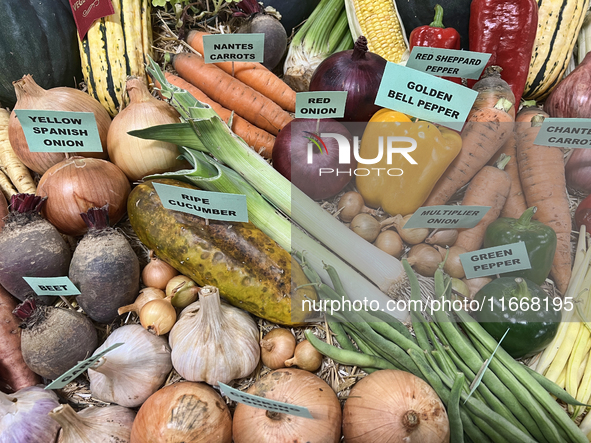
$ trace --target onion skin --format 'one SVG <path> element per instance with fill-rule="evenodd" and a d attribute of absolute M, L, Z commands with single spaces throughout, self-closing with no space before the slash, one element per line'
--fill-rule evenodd
<path fill-rule="evenodd" d="M 391 370 L 379 370 L 363 378 L 354 385 L 344 407 L 343 414 L 343 434 L 347 443 L 383 442 L 383 436 L 388 436 L 387 441 L 392 442 L 419 443 L 449 443 L 450 439 L 449 423 L 445 407 L 431 386 L 419 378 L 407 372 Z M 418 420 L 418 424 L 412 427 L 408 426 L 405 417 L 410 413 Z"/>
<path fill-rule="evenodd" d="M 312 164 L 308 164 L 307 159 L 310 133 L 318 135 L 324 133 L 338 133 L 348 138 L 351 149 L 350 155 L 351 163 L 346 165 L 340 165 L 342 170 L 356 167 L 352 149 L 353 145 L 351 133 L 340 123 L 332 119 L 304 119 L 296 118 L 287 124 L 276 137 L 272 153 L 273 164 L 274 168 L 312 199 L 317 200 L 327 199 L 339 193 L 351 180 L 353 175 L 331 173 L 320 176 L 320 168 L 330 168 L 336 171 L 339 166 L 339 151 L 337 141 L 331 137 L 321 138 L 326 146 L 326 152 L 320 152 L 315 145 L 312 150 Z"/>
<path fill-rule="evenodd" d="M 578 191 L 587 194 L 591 193 L 591 149 L 573 149 L 565 165 L 565 174 L 567 186 L 572 190 Z"/>
<path fill-rule="evenodd" d="M 336 395 L 330 386 L 320 378 L 312 373 L 300 369 L 284 368 L 272 372 L 266 375 L 249 388 L 247 393 L 278 401 L 294 404 L 308 408 L 314 420 L 281 413 L 276 413 L 239 403 L 235 409 L 233 423 L 234 443 L 292 443 L 296 442 L 335 443 L 339 442 L 341 434 L 341 407 Z"/>
<path fill-rule="evenodd" d="M 114 164 L 105 160 L 77 157 L 72 157 L 62 161 L 48 169 L 43 175 L 38 185 L 36 196 L 49 197 L 42 213 L 61 233 L 73 236 L 81 236 L 87 232 L 88 228 L 80 216 L 91 208 L 96 207 L 102 207 L 108 203 L 108 214 L 111 225 L 115 224 L 125 215 L 127 207 L 127 199 L 131 190 L 131 186 L 124 173 Z"/>
<path fill-rule="evenodd" d="M 51 153 L 45 152 L 30 152 L 23 130 L 14 110 L 24 109 L 81 112 L 94 112 L 103 149 L 101 153 L 93 152 L 81 153 L 77 154 L 86 157 L 107 158 L 107 133 L 112 120 L 105 108 L 95 99 L 88 94 L 74 88 L 60 87 L 45 90 L 35 83 L 31 75 L 27 75 L 14 83 L 17 100 L 13 111 L 10 116 L 9 127 L 9 140 L 17 156 L 28 168 L 40 174 L 44 173 L 52 166 L 66 158 L 66 154 L 58 152 Z"/>
<path fill-rule="evenodd" d="M 591 56 L 588 52 L 582 62 L 554 88 L 544 103 L 544 110 L 550 117 L 557 118 L 591 118 Z"/>
<path fill-rule="evenodd" d="M 367 122 L 382 107 L 375 105 L 375 100 L 387 61 L 383 57 L 368 51 L 366 37 L 360 36 L 356 42 L 354 49 L 338 52 L 325 59 L 316 69 L 310 82 L 309 91 L 347 91 L 344 117 L 338 120 L 349 121 Z"/>
<path fill-rule="evenodd" d="M 232 443 L 232 420 L 230 412 L 220 395 L 212 388 L 203 383 L 187 382 L 180 382 L 162 388 L 147 399 L 138 412 L 132 428 L 130 443 L 151 443 L 174 442 L 209 443 Z"/>
<path fill-rule="evenodd" d="M 292 332 L 284 328 L 275 328 L 267 333 L 260 342 L 261 350 L 261 359 L 264 365 L 265 365 L 271 369 L 277 369 L 285 367 L 285 361 L 293 356 L 296 346 L 296 340 Z"/>

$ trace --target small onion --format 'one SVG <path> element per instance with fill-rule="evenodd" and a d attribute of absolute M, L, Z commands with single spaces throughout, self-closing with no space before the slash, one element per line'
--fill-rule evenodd
<path fill-rule="evenodd" d="M 344 222 L 348 223 L 352 221 L 355 216 L 367 209 L 364 203 L 363 198 L 360 193 L 353 191 L 349 191 L 342 195 L 338 202 L 337 207 L 339 211 L 339 218 Z"/>
<path fill-rule="evenodd" d="M 436 270 L 442 260 L 439 252 L 432 246 L 421 243 L 413 246 L 410 250 L 407 258 L 408 262 L 416 272 L 423 276 L 430 277 L 434 276 Z"/>
<path fill-rule="evenodd" d="M 449 276 L 460 279 L 465 277 L 465 272 L 462 264 L 460 260 L 459 255 L 468 252 L 465 248 L 458 246 L 453 246 L 449 249 L 443 248 L 440 246 L 434 246 L 440 253 L 442 260 L 445 260 L 444 268 L 443 269 Z"/>
<path fill-rule="evenodd" d="M 319 369 L 322 363 L 323 356 L 318 352 L 308 340 L 303 340 L 296 346 L 295 350 L 294 357 L 285 361 L 285 366 L 289 367 L 294 366 L 307 371 L 313 372 Z"/>
<path fill-rule="evenodd" d="M 29 148 L 21 125 L 14 110 L 42 110 L 80 112 L 93 112 L 104 152 L 82 152 L 75 155 L 90 157 L 107 158 L 106 150 L 107 134 L 111 122 L 111 118 L 104 107 L 95 99 L 88 94 L 74 88 L 64 87 L 58 87 L 46 90 L 36 84 L 31 75 L 25 75 L 23 78 L 13 83 L 17 97 L 17 102 L 12 113 L 10 117 L 8 132 L 10 143 L 16 154 L 26 166 L 37 173 L 42 174 L 52 166 L 67 158 L 67 155 L 61 152 L 31 152 Z"/>
<path fill-rule="evenodd" d="M 168 333 L 175 324 L 177 317 L 175 308 L 171 305 L 171 298 L 168 297 L 164 299 L 155 299 L 148 302 L 141 308 L 139 316 L 141 325 L 150 332 L 156 335 L 162 335 Z"/>
<path fill-rule="evenodd" d="M 455 229 L 436 229 L 425 239 L 425 243 L 432 245 L 437 245 L 443 247 L 447 247 L 453 245 L 457 239 L 459 232 Z"/>
<path fill-rule="evenodd" d="M 128 312 L 133 312 L 138 315 L 145 304 L 152 300 L 157 299 L 164 299 L 165 295 L 164 291 L 157 288 L 147 287 L 140 290 L 139 294 L 133 304 L 128 305 L 118 308 L 118 314 L 121 315 Z"/>
<path fill-rule="evenodd" d="M 226 404 L 219 394 L 212 388 L 204 383 L 186 382 L 177 382 L 159 390 L 149 397 L 139 410 L 132 427 L 130 443 L 173 442 L 208 443 L 232 443 L 232 420 L 230 412 Z"/>
<path fill-rule="evenodd" d="M 171 297 L 171 302 L 174 307 L 180 308 L 184 308 L 198 300 L 200 287 L 191 279 L 183 275 L 177 275 L 170 279 L 167 284 L 165 290 L 167 297 Z"/>
<path fill-rule="evenodd" d="M 492 277 L 477 277 L 479 278 L 466 279 L 466 278 L 462 279 L 469 289 L 469 294 L 472 299 L 480 289 L 487 284 L 492 281 Z"/>
<path fill-rule="evenodd" d="M 261 350 L 261 359 L 264 365 L 272 369 L 277 369 L 285 367 L 285 361 L 293 356 L 296 346 L 296 340 L 292 332 L 287 329 L 279 327 L 271 330 L 266 334 L 260 342 Z"/>
<path fill-rule="evenodd" d="M 153 251 L 150 251 L 150 261 L 144 268 L 142 272 L 142 281 L 146 286 L 164 290 L 168 282 L 174 277 L 178 275 L 178 271 L 167 263 L 156 257 Z"/>
<path fill-rule="evenodd" d="M 138 180 L 147 175 L 171 171 L 175 171 L 188 166 L 186 162 L 177 159 L 179 152 L 175 144 L 155 140 L 143 139 L 129 135 L 129 131 L 147 128 L 153 126 L 180 122 L 178 112 L 169 104 L 152 96 L 143 80 L 136 77 L 128 77 L 126 87 L 130 101 L 129 105 L 114 117 L 108 132 L 107 144 L 109 156 L 112 162 L 120 168 L 131 181 Z"/>
<path fill-rule="evenodd" d="M 404 242 L 410 245 L 413 245 L 421 243 L 426 239 L 429 234 L 429 229 L 425 228 L 404 228 L 405 225 L 412 216 L 414 214 L 409 214 L 403 217 L 403 216 L 399 214 L 395 216 L 385 220 L 381 224 L 383 228 L 389 226 L 394 226 Z"/>
<path fill-rule="evenodd" d="M 73 236 L 79 236 L 85 234 L 88 228 L 80 214 L 85 213 L 92 207 L 102 207 L 108 204 L 108 213 L 110 224 L 114 225 L 126 214 L 127 199 L 131 189 L 129 182 L 121 170 L 111 162 L 92 158 L 73 157 L 64 160 L 49 168 L 42 176 L 37 189 L 36 195 L 48 198 L 43 211 L 46 218 L 62 233 Z"/>
<path fill-rule="evenodd" d="M 365 442 L 450 443 L 450 429 L 448 417 L 444 405 L 431 386 L 417 376 L 407 372 L 387 369 L 374 372 L 357 382 L 353 387 L 343 409 L 343 432 L 346 442 Z"/>
<path fill-rule="evenodd" d="M 404 244 L 399 234 L 392 230 L 385 230 L 380 233 L 376 239 L 374 244 L 380 249 L 397 258 L 401 257 L 404 251 Z"/>
<path fill-rule="evenodd" d="M 380 232 L 380 224 L 373 216 L 364 213 L 360 213 L 353 218 L 350 225 L 350 229 L 367 241 L 372 242 L 376 239 Z"/>

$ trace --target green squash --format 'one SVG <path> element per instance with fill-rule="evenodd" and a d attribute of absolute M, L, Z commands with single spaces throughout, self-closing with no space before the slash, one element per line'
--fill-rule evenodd
<path fill-rule="evenodd" d="M 76 82 L 82 80 L 81 63 L 77 40 L 77 30 L 70 5 L 67 0 L 0 0 L 0 10 L 2 10 L 2 26 L 0 26 L 0 84 L 0 104 L 4 107 L 13 107 L 16 101 L 16 97 L 12 83 L 27 74 L 31 74 L 37 83 L 45 89 L 61 86 L 76 87 Z"/>

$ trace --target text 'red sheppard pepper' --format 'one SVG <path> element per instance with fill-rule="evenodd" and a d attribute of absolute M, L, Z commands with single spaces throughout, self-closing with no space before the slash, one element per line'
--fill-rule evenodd
<path fill-rule="evenodd" d="M 434 20 L 428 25 L 421 26 L 413 29 L 410 35 L 409 42 L 410 49 L 416 46 L 460 50 L 460 34 L 453 28 L 445 28 L 443 24 L 443 8 L 438 3 L 435 7 L 435 13 Z M 461 79 L 457 77 L 441 77 L 458 84 L 461 84 Z"/>
<path fill-rule="evenodd" d="M 380 207 L 390 215 L 408 215 L 417 210 L 426 200 L 436 183 L 450 164 L 460 151 L 462 146 L 461 136 L 453 130 L 424 121 L 418 120 L 413 122 L 409 117 L 402 113 L 384 108 L 372 116 L 363 134 L 360 145 L 359 156 L 366 160 L 366 164 L 359 163 L 356 175 L 356 186 L 366 205 L 375 208 Z M 404 139 L 413 139 L 415 143 L 409 147 L 409 141 Z"/>
<path fill-rule="evenodd" d="M 473 0 L 471 4 L 471 11 L 469 27 L 469 45 L 470 51 L 490 53 L 491 56 L 486 66 L 497 65 L 503 69 L 501 76 L 510 86 L 515 96 L 515 103 L 518 108 L 526 83 L 537 31 L 538 21 L 538 7 L 535 0 Z M 467 86 L 472 87 L 475 81 L 470 79 Z"/>

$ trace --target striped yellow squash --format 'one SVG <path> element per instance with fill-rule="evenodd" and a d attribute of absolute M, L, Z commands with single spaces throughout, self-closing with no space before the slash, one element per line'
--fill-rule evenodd
<path fill-rule="evenodd" d="M 79 40 L 83 75 L 87 85 L 89 93 L 97 99 L 107 110 L 111 116 L 115 116 L 126 102 L 125 85 L 127 77 L 131 75 L 146 79 L 145 64 L 152 50 L 152 36 L 150 0 L 113 0 L 114 14 L 97 20 L 92 26 L 83 40 Z"/>
<path fill-rule="evenodd" d="M 566 69 L 571 58 L 576 41 L 589 5 L 589 0 L 538 0 L 538 27 L 528 76 L 524 91 L 523 98 L 529 100 L 540 100 L 545 98 L 563 77 Z"/>

